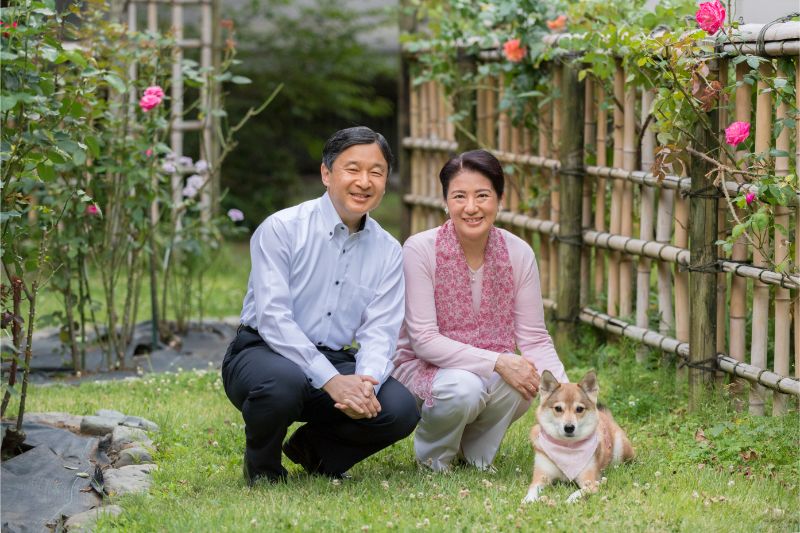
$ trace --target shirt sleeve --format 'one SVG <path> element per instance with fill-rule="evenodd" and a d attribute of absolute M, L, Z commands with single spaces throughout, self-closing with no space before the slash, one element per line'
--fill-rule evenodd
<path fill-rule="evenodd" d="M 539 273 L 533 251 L 525 243 L 525 249 L 522 254 L 512 254 L 512 268 L 519 273 L 519 281 L 516 289 L 514 309 L 514 327 L 517 345 L 523 357 L 533 364 L 540 374 L 545 370 L 549 370 L 560 383 L 569 382 L 564 367 L 557 354 L 551 337 L 545 325 Z"/>
<path fill-rule="evenodd" d="M 289 279 L 291 260 L 292 240 L 289 233 L 280 221 L 274 217 L 269 217 L 253 236 L 250 246 L 252 264 L 251 281 L 254 295 L 256 319 L 258 332 L 267 344 L 275 351 L 298 365 L 303 371 L 312 386 L 319 389 L 338 373 L 336 369 L 324 355 L 320 353 L 294 320 Z"/>
<path fill-rule="evenodd" d="M 418 358 L 441 368 L 455 368 L 469 371 L 483 377 L 491 376 L 499 354 L 450 339 L 439 332 L 434 299 L 434 259 L 435 249 L 433 244 L 408 240 L 403 248 L 403 265 L 406 282 L 405 324 L 412 349 Z"/>
<path fill-rule="evenodd" d="M 384 264 L 384 274 L 373 298 L 362 315 L 362 323 L 356 332 L 355 337 L 360 349 L 356 355 L 356 373 L 370 375 L 380 383 L 375 388 L 376 395 L 393 370 L 392 357 L 395 350 L 404 313 L 405 287 L 400 247 L 395 245 L 389 257 Z"/>

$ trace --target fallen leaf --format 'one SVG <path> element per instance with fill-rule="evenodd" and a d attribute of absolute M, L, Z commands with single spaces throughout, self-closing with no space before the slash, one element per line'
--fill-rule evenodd
<path fill-rule="evenodd" d="M 702 428 L 698 428 L 694 436 L 696 442 L 709 442 L 709 439 L 706 437 Z"/>
<path fill-rule="evenodd" d="M 88 478 L 90 477 L 88 473 L 84 472 L 77 472 L 76 475 L 78 477 L 84 478 Z"/>

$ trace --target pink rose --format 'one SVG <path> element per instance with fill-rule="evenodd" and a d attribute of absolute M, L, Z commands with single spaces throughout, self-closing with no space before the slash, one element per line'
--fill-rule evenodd
<path fill-rule="evenodd" d="M 89 216 L 97 216 L 101 213 L 100 212 L 99 208 L 94 204 L 90 204 L 86 206 L 85 210 L 85 214 Z"/>
<path fill-rule="evenodd" d="M 230 209 L 227 213 L 228 217 L 234 222 L 239 222 L 243 220 L 244 220 L 244 215 L 242 211 L 234 208 L 235 209 Z"/>
<path fill-rule="evenodd" d="M 150 86 L 144 91 L 144 95 L 152 95 L 158 97 L 160 100 L 163 99 L 165 94 L 163 90 L 160 86 Z"/>
<path fill-rule="evenodd" d="M 158 106 L 161 102 L 163 100 L 155 95 L 150 95 L 144 94 L 139 101 L 139 105 L 143 112 L 147 112 Z"/>
<path fill-rule="evenodd" d="M 503 46 L 505 56 L 509 61 L 514 62 L 520 62 L 525 57 L 526 53 L 526 48 L 520 44 L 520 39 L 509 39 Z"/>
<path fill-rule="evenodd" d="M 756 196 L 757 195 L 753 192 L 748 192 L 745 197 L 745 201 L 748 206 L 755 200 Z"/>
<path fill-rule="evenodd" d="M 726 143 L 732 146 L 736 146 L 744 141 L 748 138 L 750 131 L 750 123 L 746 122 L 738 121 L 730 124 L 725 130 Z"/>
<path fill-rule="evenodd" d="M 700 28 L 710 34 L 714 34 L 723 26 L 725 21 L 726 11 L 722 4 L 717 0 L 711 2 L 702 2 L 696 12 L 695 18 Z"/>
<path fill-rule="evenodd" d="M 151 157 L 153 153 L 153 150 L 151 149 L 147 149 L 145 152 L 146 157 Z"/>

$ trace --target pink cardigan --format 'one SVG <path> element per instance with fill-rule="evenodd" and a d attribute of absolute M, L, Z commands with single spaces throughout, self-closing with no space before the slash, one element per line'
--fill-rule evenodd
<path fill-rule="evenodd" d="M 492 376 L 498 354 L 453 340 L 439 333 L 434 302 L 435 250 L 436 233 L 439 227 L 411 236 L 403 246 L 404 269 L 406 292 L 405 317 L 393 361 L 395 366 L 393 376 L 408 387 L 414 378 L 418 365 L 408 363 L 418 358 L 442 368 L 456 368 L 466 370 L 485 378 Z M 539 374 L 547 368 L 561 382 L 569 382 L 545 325 L 538 269 L 532 249 L 525 241 L 501 228 L 507 244 L 514 280 L 514 328 L 517 346 L 522 355 L 535 366 Z M 479 304 L 483 273 L 480 269 L 472 286 L 474 307 Z"/>

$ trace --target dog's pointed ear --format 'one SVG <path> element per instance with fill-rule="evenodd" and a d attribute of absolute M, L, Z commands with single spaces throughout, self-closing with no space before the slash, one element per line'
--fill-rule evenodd
<path fill-rule="evenodd" d="M 599 388 L 595 371 L 591 370 L 582 378 L 578 384 L 581 389 L 587 394 L 593 403 L 597 403 L 599 392 Z"/>
<path fill-rule="evenodd" d="M 544 370 L 542 374 L 541 374 L 539 390 L 540 392 L 540 396 L 543 398 L 553 393 L 556 389 L 560 387 L 560 384 L 549 370 Z"/>

